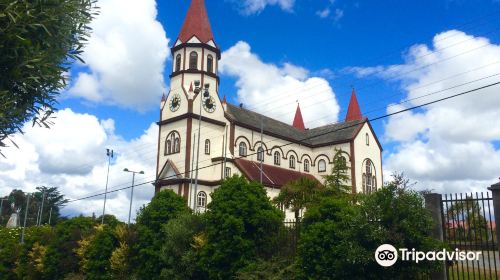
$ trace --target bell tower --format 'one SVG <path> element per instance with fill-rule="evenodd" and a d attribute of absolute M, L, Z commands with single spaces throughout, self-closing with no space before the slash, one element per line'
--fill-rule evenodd
<path fill-rule="evenodd" d="M 225 127 L 220 125 L 225 121 L 224 109 L 218 95 L 219 83 L 218 64 L 221 57 L 221 53 L 213 35 L 204 0 L 192 0 L 178 37 L 171 49 L 173 63 L 170 75 L 170 90 L 167 96 L 162 99 L 159 127 L 160 133 L 158 143 L 157 192 L 162 187 L 168 186 L 173 189 L 173 178 L 178 187 L 179 194 L 187 198 L 192 191 L 194 177 L 198 178 L 198 174 L 194 175 L 191 169 L 197 166 L 198 162 L 210 160 L 210 155 L 199 151 L 201 146 L 210 138 L 223 133 Z M 220 124 L 214 127 L 213 123 Z"/>

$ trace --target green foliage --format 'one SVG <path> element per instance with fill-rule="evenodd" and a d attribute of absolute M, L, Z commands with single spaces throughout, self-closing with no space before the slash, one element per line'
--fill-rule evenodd
<path fill-rule="evenodd" d="M 261 259 L 251 263 L 249 265 L 238 271 L 236 279 L 241 280 L 259 280 L 263 279 L 268 280 L 292 280 L 296 279 L 296 273 L 294 265 L 290 261 L 286 259 L 274 258 L 270 260 L 263 260 Z"/>
<path fill-rule="evenodd" d="M 79 272 L 79 259 L 75 252 L 79 245 L 79 241 L 93 233 L 95 224 L 91 217 L 76 217 L 57 224 L 55 228 L 55 235 L 58 237 L 48 246 L 44 262 L 44 279 L 64 279 L 66 274 Z"/>
<path fill-rule="evenodd" d="M 350 179 L 349 170 L 350 169 L 347 165 L 347 160 L 342 154 L 342 150 L 335 149 L 335 154 L 333 160 L 333 166 L 332 171 L 330 175 L 323 176 L 325 180 L 325 185 L 329 193 L 334 196 L 338 196 L 352 193 L 352 187 L 349 183 Z"/>
<path fill-rule="evenodd" d="M 160 279 L 161 272 L 164 267 L 160 248 L 162 247 L 164 238 L 162 231 L 162 226 L 172 220 L 183 214 L 191 213 L 184 199 L 179 196 L 169 189 L 158 193 L 146 207 L 141 208 L 137 216 L 137 231 L 138 237 L 134 249 L 136 272 L 139 279 Z"/>
<path fill-rule="evenodd" d="M 110 263 L 113 276 L 113 279 L 129 279 L 132 274 L 133 263 L 131 261 L 132 257 L 131 246 L 135 243 L 136 237 L 135 231 L 130 230 L 125 224 L 119 224 L 115 229 L 115 233 L 119 242 L 119 245 L 113 252 L 110 259 Z"/>
<path fill-rule="evenodd" d="M 0 279 L 3 280 L 17 279 L 15 272 L 16 262 L 20 253 L 21 249 L 19 244 L 20 236 L 20 229 L 12 229 L 0 228 Z"/>
<path fill-rule="evenodd" d="M 376 263 L 374 257 L 374 252 L 379 245 L 387 243 L 393 245 L 397 248 L 414 248 L 421 251 L 439 250 L 444 245 L 428 236 L 432 226 L 432 220 L 428 212 L 423 205 L 423 199 L 418 193 L 402 187 L 393 182 L 371 195 L 361 197 L 357 203 L 352 203 L 348 197 L 328 197 L 309 209 L 306 214 L 298 250 L 297 266 L 300 270 L 300 279 L 398 279 L 416 277 L 433 270 L 439 263 L 422 262 L 417 265 L 411 262 L 398 262 L 390 268 L 383 268 Z"/>
<path fill-rule="evenodd" d="M 324 191 L 324 187 L 314 180 L 310 179 L 306 177 L 303 177 L 295 181 L 292 181 L 283 186 L 280 191 L 279 195 L 274 198 L 273 201 L 277 206 L 282 206 L 286 208 L 291 210 L 295 215 L 295 220 L 300 221 L 300 211 L 305 209 L 309 205 L 315 201 L 320 197 L 322 192 Z"/>
<path fill-rule="evenodd" d="M 112 275 L 110 259 L 114 250 L 119 244 L 118 239 L 113 228 L 107 225 L 102 226 L 98 226 L 95 234 L 86 238 L 80 242 L 81 247 L 77 251 L 81 259 L 81 269 L 87 280 L 109 280 L 113 279 L 113 275 Z"/>
<path fill-rule="evenodd" d="M 190 214 L 184 214 L 175 219 L 171 220 L 163 227 L 164 239 L 164 243 L 162 247 L 162 259 L 165 265 L 161 273 L 162 279 L 203 279 L 204 275 L 198 264 L 200 252 L 207 241 L 203 232 L 205 226 L 202 215 Z"/>
<path fill-rule="evenodd" d="M 256 259 L 260 256 L 265 257 L 272 255 L 273 245 L 276 241 L 276 234 L 282 223 L 284 214 L 272 205 L 263 186 L 257 183 L 249 183 L 242 177 L 235 176 L 225 180 L 222 184 L 212 195 L 212 202 L 207 206 L 208 210 L 206 214 L 207 224 L 207 242 L 202 252 L 201 265 L 207 272 L 210 279 L 229 279 L 236 275 L 237 271 Z"/>
<path fill-rule="evenodd" d="M 50 123 L 49 118 L 55 109 L 56 99 L 59 91 L 66 87 L 66 78 L 64 74 L 75 60 L 81 60 L 80 55 L 85 42 L 89 35 L 90 29 L 88 25 L 96 14 L 92 6 L 95 0 L 1 0 L 0 6 L 0 147 L 5 145 L 5 140 L 7 136 L 20 131 L 23 124 L 33 118 L 33 123 L 49 127 Z"/>

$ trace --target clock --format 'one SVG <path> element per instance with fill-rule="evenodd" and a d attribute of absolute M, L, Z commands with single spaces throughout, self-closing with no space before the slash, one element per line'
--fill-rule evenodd
<path fill-rule="evenodd" d="M 180 107 L 181 102 L 181 98 L 179 94 L 174 94 L 170 102 L 170 106 L 169 106 L 171 111 L 173 112 L 177 111 Z"/>
<path fill-rule="evenodd" d="M 214 98 L 210 96 L 208 97 L 207 97 L 202 101 L 203 103 L 203 107 L 208 113 L 212 113 L 214 112 L 216 108 L 216 104 Z"/>

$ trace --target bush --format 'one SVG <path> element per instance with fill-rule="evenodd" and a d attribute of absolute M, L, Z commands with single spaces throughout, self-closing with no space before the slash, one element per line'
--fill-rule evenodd
<path fill-rule="evenodd" d="M 249 183 L 242 177 L 235 176 L 224 181 L 221 186 L 212 195 L 212 202 L 207 206 L 208 210 L 206 214 L 207 224 L 207 244 L 203 250 L 201 260 L 202 266 L 207 272 L 209 279 L 229 279 L 235 276 L 237 271 L 259 257 L 265 258 L 271 256 L 276 240 L 276 235 L 284 219 L 283 213 L 272 205 L 263 186 L 257 183 Z"/>
<path fill-rule="evenodd" d="M 141 208 L 137 216 L 137 231 L 138 237 L 137 242 L 134 247 L 136 270 L 137 275 L 139 279 L 160 279 L 161 272 L 164 267 L 161 254 L 161 247 L 164 241 L 164 236 L 162 232 L 162 226 L 170 221 L 183 214 L 191 212 L 183 198 L 179 196 L 169 189 L 158 193 L 147 206 Z"/>

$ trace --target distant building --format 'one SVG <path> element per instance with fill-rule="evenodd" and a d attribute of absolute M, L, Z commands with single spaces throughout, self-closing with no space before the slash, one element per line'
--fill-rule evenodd
<path fill-rule="evenodd" d="M 192 0 L 191 4 L 179 36 L 171 50 L 174 61 L 171 75 L 170 92 L 161 101 L 159 129 L 156 191 L 171 189 L 187 199 L 190 207 L 203 210 L 210 201 L 210 194 L 219 186 L 224 178 L 238 173 L 253 181 L 261 181 L 260 165 L 262 161 L 262 181 L 270 197 L 276 196 L 284 184 L 304 176 L 322 181 L 322 176 L 331 172 L 335 149 L 340 149 L 351 171 L 352 192 L 372 192 L 382 185 L 382 148 L 368 120 L 362 116 L 355 92 L 353 90 L 345 122 L 310 129 L 306 129 L 299 105 L 297 105 L 295 117 L 290 125 L 229 103 L 219 97 L 219 89 L 218 62 L 221 56 L 220 50 L 214 39 L 205 6 L 204 0 Z M 189 172 L 197 168 L 198 143 L 199 141 L 198 180 L 197 189 L 195 184 L 196 171 Z M 198 133 L 200 112 L 201 112 L 201 139 Z M 261 127 L 263 134 L 261 142 Z"/>

